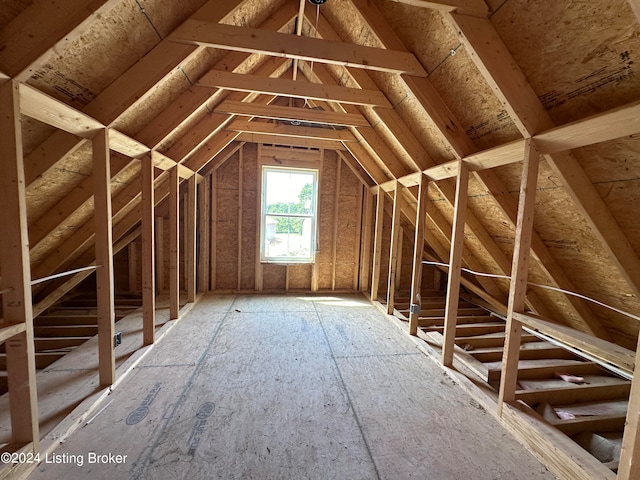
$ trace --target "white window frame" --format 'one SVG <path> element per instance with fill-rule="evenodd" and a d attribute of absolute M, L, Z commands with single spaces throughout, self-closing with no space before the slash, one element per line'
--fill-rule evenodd
<path fill-rule="evenodd" d="M 315 257 L 317 248 L 318 212 L 318 200 L 319 170 L 316 168 L 286 167 L 267 165 L 262 165 L 261 175 L 261 209 L 260 232 L 260 262 L 265 263 L 290 264 L 306 264 L 315 263 Z M 267 212 L 267 171 L 311 174 L 313 177 L 312 187 L 311 214 L 279 214 Z M 309 257 L 267 256 L 265 251 L 266 247 L 267 217 L 273 217 L 275 216 L 290 218 L 307 218 L 311 219 L 310 243 L 310 252 Z"/>

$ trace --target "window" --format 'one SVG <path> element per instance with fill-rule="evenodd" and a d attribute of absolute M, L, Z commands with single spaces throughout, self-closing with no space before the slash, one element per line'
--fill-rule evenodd
<path fill-rule="evenodd" d="M 286 168 L 263 166 L 262 173 L 261 253 L 261 261 L 265 262 L 286 263 L 312 263 L 315 257 L 316 243 L 317 179 L 318 171 L 313 169 L 291 168 Z"/>

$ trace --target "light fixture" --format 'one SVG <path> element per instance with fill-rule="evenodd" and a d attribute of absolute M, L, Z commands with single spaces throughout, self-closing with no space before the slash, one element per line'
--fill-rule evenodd
<path fill-rule="evenodd" d="M 309 0 L 310 3 L 314 5 L 321 5 L 325 3 L 327 1 L 325 0 Z"/>

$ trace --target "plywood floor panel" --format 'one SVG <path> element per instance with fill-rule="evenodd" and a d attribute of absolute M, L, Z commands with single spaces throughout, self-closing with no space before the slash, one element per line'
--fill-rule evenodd
<path fill-rule="evenodd" d="M 93 421 L 73 434 L 55 453 L 69 462 L 41 464 L 30 479 L 66 478 L 197 479 L 380 479 L 399 480 L 407 478 L 548 479 L 555 478 L 468 397 L 362 296 L 338 296 L 253 295 L 249 296 L 206 296 L 136 368 L 105 401 L 105 407 Z M 128 455 L 121 464 L 88 464 L 88 452 Z M 82 467 L 72 460 L 84 459 Z"/>

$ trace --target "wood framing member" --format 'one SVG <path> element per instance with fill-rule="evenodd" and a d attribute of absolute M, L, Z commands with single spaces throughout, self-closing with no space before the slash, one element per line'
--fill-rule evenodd
<path fill-rule="evenodd" d="M 380 280 L 380 264 L 381 260 L 384 213 L 385 193 L 382 189 L 378 189 L 377 193 L 375 226 L 374 235 L 373 261 L 372 268 L 371 291 L 370 299 L 374 302 L 377 300 Z"/>
<path fill-rule="evenodd" d="M 143 345 L 149 345 L 155 343 L 155 218 L 154 168 L 151 155 L 142 158 L 141 167 L 142 195 L 142 216 L 141 220 L 142 230 L 141 247 L 142 273 L 143 328 Z"/>
<path fill-rule="evenodd" d="M 464 244 L 464 231 L 466 219 L 469 173 L 465 165 L 460 161 L 457 178 L 451 239 L 451 243 L 445 312 L 445 324 L 443 333 L 442 362 L 444 366 L 452 367 L 455 342 L 460 285 L 460 281 Z"/>
<path fill-rule="evenodd" d="M 626 420 L 626 424 L 623 437 L 617 476 L 618 480 L 632 480 L 640 477 L 640 368 L 636 368 L 633 375 Z M 640 339 L 636 350 L 635 363 L 636 366 L 640 365 Z"/>
<path fill-rule="evenodd" d="M 170 170 L 169 217 L 169 276 L 170 319 L 177 319 L 179 316 L 180 285 L 179 274 L 179 205 L 180 201 L 179 196 L 179 179 L 177 167 Z"/>
<path fill-rule="evenodd" d="M 416 216 L 414 244 L 411 289 L 411 309 L 409 323 L 409 334 L 417 336 L 419 312 L 421 304 L 422 270 L 422 255 L 424 246 L 426 215 L 426 207 L 428 199 L 428 194 L 429 179 L 426 175 L 421 175 L 419 183 L 418 200 L 416 211 Z"/>
<path fill-rule="evenodd" d="M 524 313 L 528 274 L 534 218 L 534 212 L 538 170 L 540 155 L 531 141 L 528 141 L 523 164 L 517 222 L 514 244 L 513 262 L 508 304 L 506 332 L 498 404 L 498 415 L 501 416 L 504 402 L 511 402 L 515 401 L 522 323 L 512 317 L 515 312 Z"/>
<path fill-rule="evenodd" d="M 390 247 L 389 262 L 389 271 L 387 289 L 387 314 L 393 315 L 396 286 L 396 278 L 398 258 L 398 248 L 400 236 L 400 220 L 402 215 L 401 211 L 403 202 L 401 189 L 405 187 L 396 182 L 396 186 L 394 193 Z"/>
<path fill-rule="evenodd" d="M 156 277 L 157 291 L 162 294 L 166 288 L 164 278 L 165 280 L 165 274 L 164 261 L 165 257 L 164 236 L 164 217 L 158 216 L 155 220 L 155 247 Z"/>
<path fill-rule="evenodd" d="M 114 331 L 115 315 L 114 286 L 112 223 L 111 190 L 110 156 L 109 149 L 109 133 L 107 129 L 102 129 L 92 140 L 93 149 L 94 187 L 95 248 L 97 293 L 98 335 L 99 361 L 99 378 L 101 387 L 106 387 L 113 384 L 115 379 Z"/>
<path fill-rule="evenodd" d="M 403 83 L 415 97 L 425 112 L 438 128 L 447 143 L 459 158 L 465 158 L 474 153 L 476 149 L 473 142 L 465 132 L 465 128 L 455 117 L 428 79 L 401 75 Z M 517 205 L 502 183 L 492 171 L 477 171 L 477 178 L 494 198 L 497 206 L 501 209 L 507 220 L 515 226 L 517 219 Z M 398 50 L 402 48 L 402 43 L 380 12 L 371 3 L 364 0 L 351 0 L 373 28 L 376 34 L 385 46 Z M 561 288 L 571 291 L 575 291 L 574 285 L 566 275 L 540 237 L 534 231 L 532 247 L 540 265 L 551 281 Z M 607 334 L 589 307 L 575 297 L 567 296 L 566 299 L 578 319 L 583 322 L 585 331 L 589 331 L 603 338 L 607 339 Z M 513 160 L 520 160 L 520 155 Z"/>
<path fill-rule="evenodd" d="M 452 13 L 448 17 L 481 73 L 500 99 L 516 125 L 525 137 L 531 137 L 554 127 L 553 122 L 536 94 L 502 40 L 489 20 L 459 15 Z M 571 197 L 607 253 L 636 295 L 640 296 L 640 258 L 627 237 L 618 224 L 604 201 L 574 156 L 569 152 L 544 155 L 551 168 L 559 175 Z M 599 333 L 603 329 L 594 324 L 594 330 Z"/>
<path fill-rule="evenodd" d="M 9 290 L 1 295 L 4 321 L 1 327 L 16 329 L 6 342 L 7 374 L 12 443 L 33 444 L 34 453 L 39 451 L 39 422 L 37 396 L 32 302 L 27 215 L 20 115 L 20 101 L 17 82 L 8 81 L 0 85 L 0 205 L 0 221 L 3 226 L 3 238 L 0 244 L 0 263 L 3 267 L 0 282 L 0 290 Z"/>
<path fill-rule="evenodd" d="M 291 34 L 210 22 L 188 20 L 167 37 L 176 42 L 185 43 L 210 47 L 303 60 L 368 69 L 391 73 L 403 73 L 423 77 L 428 74 L 413 54 L 348 43 L 331 41 L 315 38 L 301 36 L 297 38 Z"/>
<path fill-rule="evenodd" d="M 137 290 L 138 275 L 137 266 L 137 248 L 135 242 L 132 242 L 128 247 L 128 285 L 130 293 L 135 294 Z"/>
<path fill-rule="evenodd" d="M 267 78 L 259 76 L 230 73 L 215 70 L 206 74 L 198 81 L 198 85 L 241 91 L 273 95 L 282 95 L 297 98 L 326 101 L 340 102 L 350 104 L 358 104 L 391 108 L 391 105 L 382 92 L 331 85 L 314 84 L 307 82 L 278 78 Z"/>
<path fill-rule="evenodd" d="M 329 128 L 322 128 L 290 125 L 241 120 L 236 120 L 227 125 L 228 130 L 243 132 L 250 132 L 256 134 L 263 134 L 279 136 L 287 136 L 309 138 L 347 142 L 356 140 L 352 133 L 348 130 L 336 130 Z"/>
<path fill-rule="evenodd" d="M 337 258 L 338 250 L 337 246 L 338 244 L 338 221 L 340 197 L 341 176 L 342 166 L 342 159 L 338 156 L 337 163 L 337 170 L 335 183 L 334 202 L 333 223 L 332 228 L 333 232 L 332 245 L 332 263 L 331 286 L 331 290 L 334 291 L 336 286 L 336 271 L 338 256 Z"/>
<path fill-rule="evenodd" d="M 205 176 L 204 181 L 199 184 L 198 189 L 199 197 L 198 214 L 198 288 L 198 292 L 206 292 L 210 289 L 209 285 L 210 265 L 209 267 L 210 241 L 209 219 L 210 213 L 210 188 L 211 176 Z"/>
<path fill-rule="evenodd" d="M 392 2 L 401 3 L 418 7 L 439 10 L 445 12 L 452 12 L 454 11 L 463 14 L 484 17 L 488 17 L 489 11 L 485 2 L 481 0 L 439 0 L 435 1 L 429 0 L 391 0 Z"/>
<path fill-rule="evenodd" d="M 302 122 L 315 123 L 325 125 L 348 126 L 370 126 L 366 118 L 359 114 L 328 111 L 317 109 L 288 107 L 275 105 L 261 105 L 252 103 L 228 100 L 223 102 L 215 108 L 215 112 L 237 115 L 263 118 L 294 122 Z"/>
<path fill-rule="evenodd" d="M 640 0 L 627 0 L 630 5 L 630 6 L 639 22 L 640 20 Z"/>
<path fill-rule="evenodd" d="M 187 302 L 192 304 L 195 300 L 196 292 L 197 260 L 196 239 L 197 213 L 197 183 L 195 177 L 191 177 L 187 182 L 186 208 L 185 209 L 187 216 L 185 220 L 186 231 L 185 244 L 185 262 L 186 280 Z"/>

